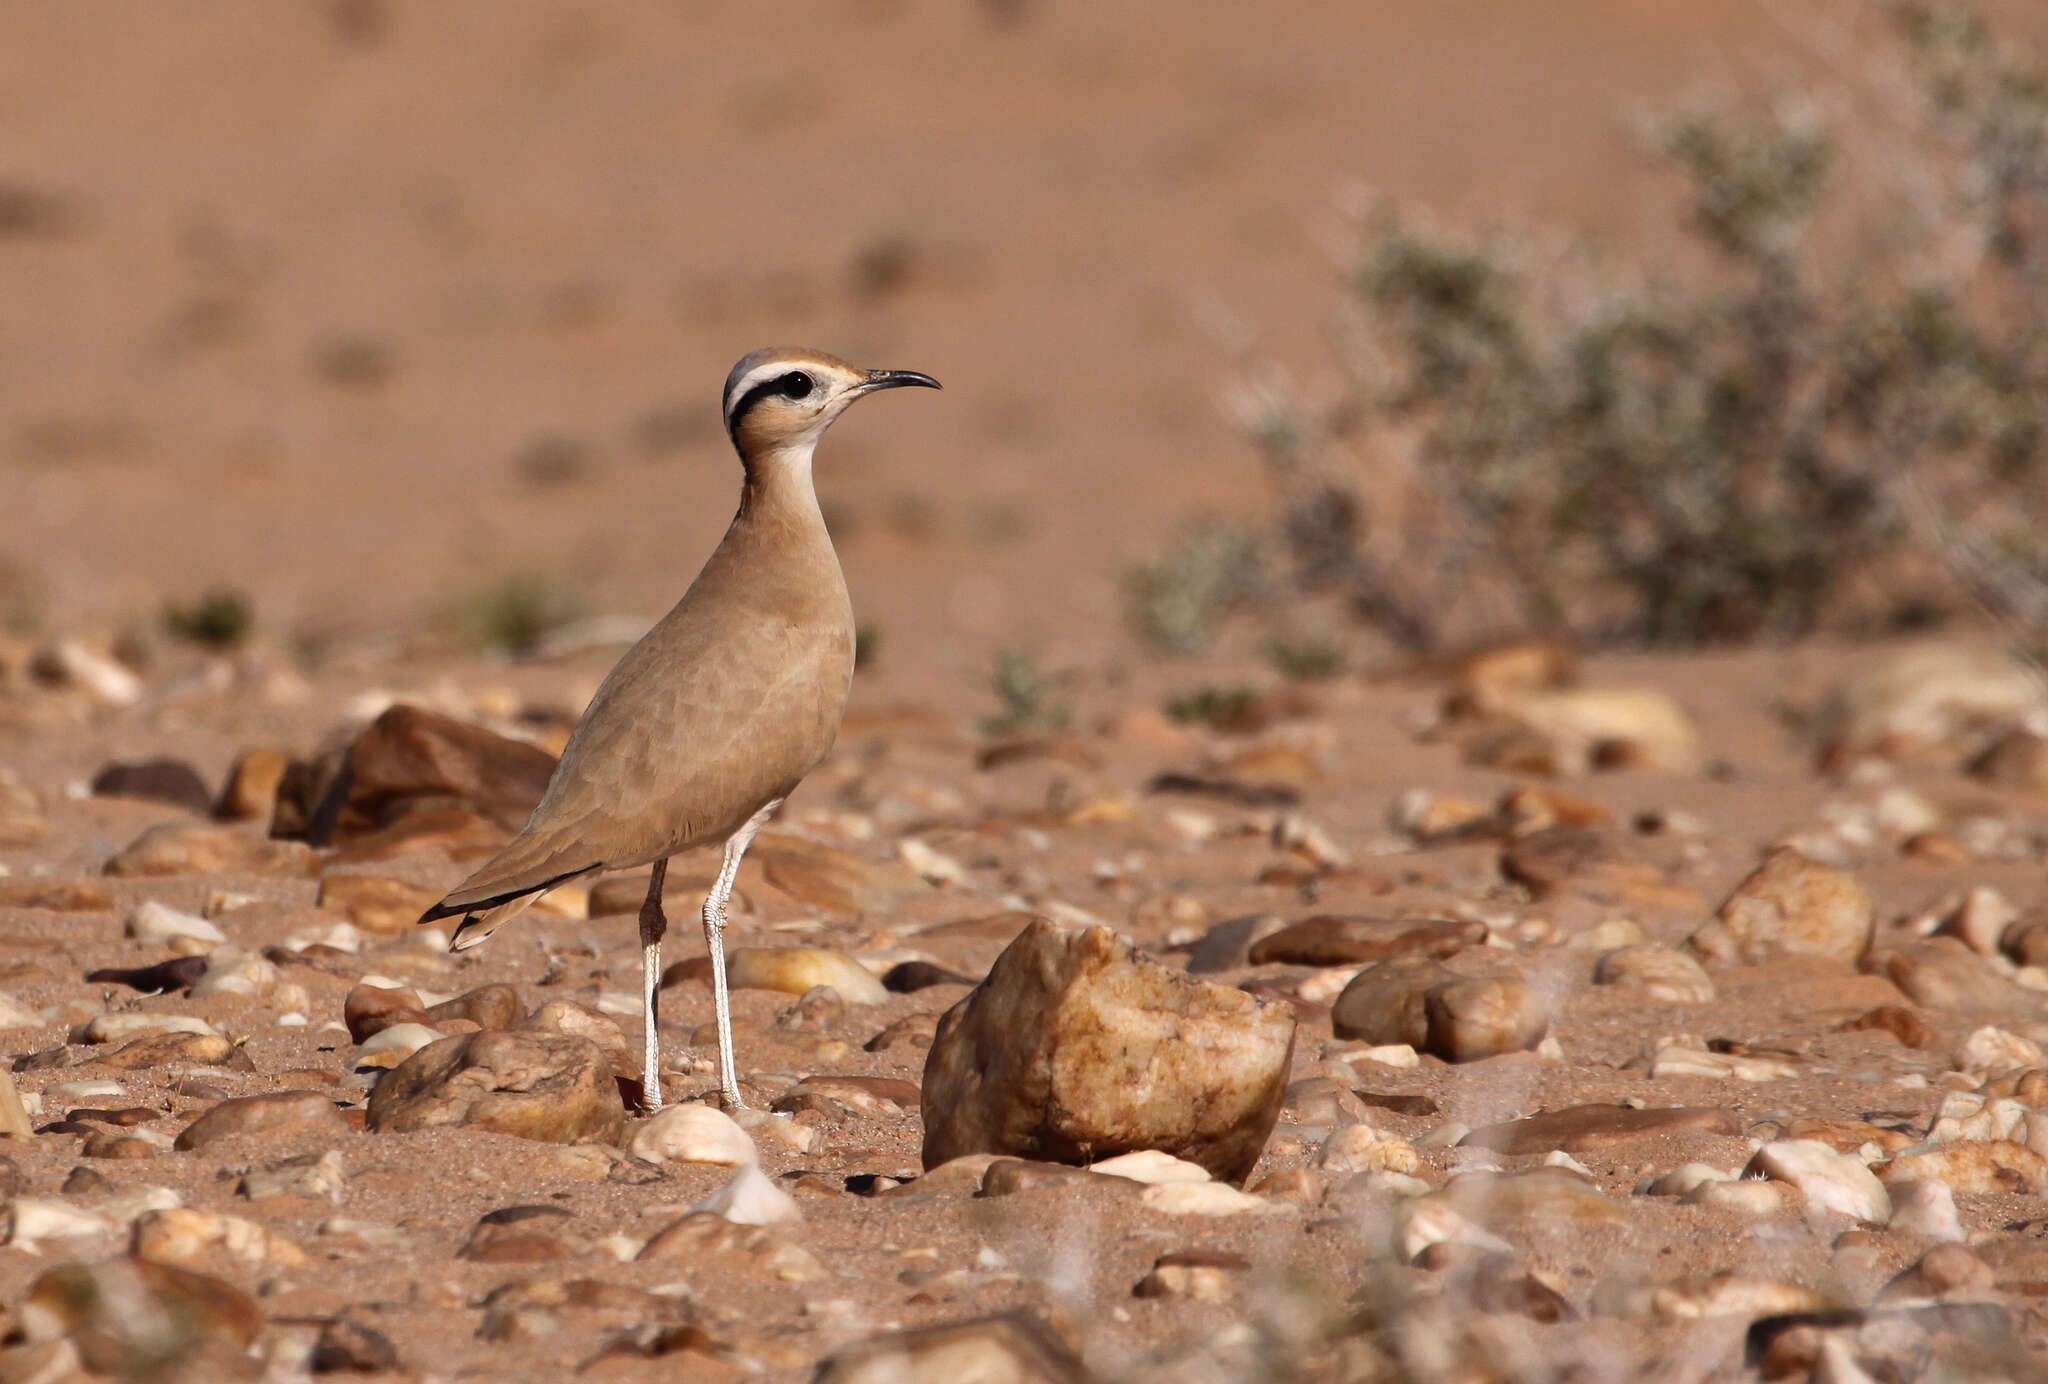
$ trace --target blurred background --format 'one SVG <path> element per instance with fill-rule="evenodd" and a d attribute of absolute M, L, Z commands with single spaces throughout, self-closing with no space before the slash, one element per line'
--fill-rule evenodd
<path fill-rule="evenodd" d="M 316 0 L 140 6 L 80 0 L 0 12 L 0 602 L 15 633 L 144 625 L 231 639 L 245 623 L 315 662 L 358 648 L 533 648 L 566 622 L 612 612 L 652 618 L 677 597 L 730 518 L 739 473 L 718 425 L 720 379 L 753 346 L 797 343 L 941 377 L 947 392 L 872 403 L 833 431 L 817 473 L 871 646 L 894 673 L 984 678 L 999 648 L 1065 664 L 1128 653 L 1263 650 L 1287 672 L 1413 654 L 1536 624 L 1590 643 L 1684 643 L 1884 631 L 2029 599 L 2044 357 L 2033 232 L 2048 150 L 2033 62 L 2048 16 L 2019 2 L 1960 12 L 1870 3 L 1641 0 L 1305 4 L 1270 12 L 1207 0 L 831 0 L 785 8 L 705 0 Z M 1893 478 L 1931 453 L 1944 465 L 1902 489 Z"/>

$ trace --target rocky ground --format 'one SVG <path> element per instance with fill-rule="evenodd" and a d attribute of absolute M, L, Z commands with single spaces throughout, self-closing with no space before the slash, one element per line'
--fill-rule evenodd
<path fill-rule="evenodd" d="M 2048 752 L 2032 683 L 1995 658 L 1948 646 L 1590 663 L 1531 645 L 1393 678 L 1213 692 L 1192 723 L 1160 713 L 1187 676 L 1150 672 L 1075 687 L 1073 730 L 993 736 L 974 730 L 974 704 L 908 700 L 885 674 L 863 674 L 840 746 L 747 859 L 729 942 L 745 1112 L 716 1113 L 709 989 L 693 917 L 711 862 L 679 859 L 669 878 L 663 1117 L 638 1116 L 637 879 L 567 890 L 462 956 L 411 919 L 520 819 L 605 655 L 541 666 L 364 667 L 309 682 L 273 657 L 165 652 L 140 674 L 79 643 L 10 659 L 0 809 L 0 1034 L 19 1101 L 4 1091 L 3 1380 L 292 1378 L 337 1369 L 408 1379 L 877 1378 L 959 1379 L 1003 1356 L 1017 1379 L 2031 1379 L 2048 1369 L 2048 972 L 2038 872 L 2048 835 Z"/>

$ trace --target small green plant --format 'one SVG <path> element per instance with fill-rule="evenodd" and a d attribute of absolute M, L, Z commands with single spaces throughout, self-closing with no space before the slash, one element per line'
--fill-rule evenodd
<path fill-rule="evenodd" d="M 254 607 L 244 594 L 229 588 L 213 588 L 189 603 L 174 602 L 166 605 L 161 616 L 162 627 L 172 638 L 220 651 L 230 650 L 245 643 L 254 625 Z"/>
<path fill-rule="evenodd" d="M 490 652 L 522 657 L 534 653 L 549 634 L 588 613 L 588 603 L 580 589 L 566 578 L 545 571 L 529 570 L 514 573 L 455 598 L 444 611 L 444 623 L 456 641 L 475 652 Z"/>
<path fill-rule="evenodd" d="M 1222 687 L 1204 684 L 1190 692 L 1169 699 L 1164 708 L 1166 715 L 1175 722 L 1201 724 L 1220 731 L 1243 730 L 1255 723 L 1262 699 L 1258 691 L 1250 686 Z"/>
<path fill-rule="evenodd" d="M 1264 644 L 1265 659 L 1281 676 L 1292 682 L 1326 681 L 1342 674 L 1348 666 L 1348 656 L 1345 646 L 1336 639 L 1321 635 L 1275 635 Z"/>
<path fill-rule="evenodd" d="M 1134 628 L 1156 651 L 1183 654 L 1201 651 L 1213 642 L 1225 617 L 1256 602 L 1267 588 L 1260 535 L 1247 526 L 1214 519 L 1199 520 L 1186 527 L 1160 559 L 1134 567 L 1127 577 L 1128 619 Z"/>
<path fill-rule="evenodd" d="M 1070 706 L 1059 696 L 1061 678 L 1040 673 L 1030 655 L 1014 648 L 1003 648 L 996 652 L 991 684 L 1002 711 L 984 719 L 978 725 L 983 734 L 997 736 L 1051 732 L 1065 729 L 1071 718 Z"/>

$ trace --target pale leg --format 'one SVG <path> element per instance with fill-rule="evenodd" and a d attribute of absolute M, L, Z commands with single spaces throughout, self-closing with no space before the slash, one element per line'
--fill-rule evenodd
<path fill-rule="evenodd" d="M 658 1009 L 661 971 L 660 952 L 666 921 L 662 906 L 667 858 L 655 861 L 649 890 L 639 913 L 640 938 L 643 950 L 644 1045 L 642 1078 L 644 1108 L 651 1113 L 661 1109 Z"/>
<path fill-rule="evenodd" d="M 726 905 L 742 858 L 749 844 L 782 800 L 774 800 L 758 811 L 726 842 L 720 873 L 704 901 L 702 919 L 711 966 L 719 1050 L 719 1083 L 722 1100 L 729 1109 L 744 1108 L 736 1077 L 722 934 L 727 924 Z"/>

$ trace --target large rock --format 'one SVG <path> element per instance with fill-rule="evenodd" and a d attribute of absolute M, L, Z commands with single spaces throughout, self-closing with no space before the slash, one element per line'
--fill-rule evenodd
<path fill-rule="evenodd" d="M 509 831 L 522 827 L 545 790 L 556 758 L 539 747 L 415 706 L 399 704 L 386 709 L 349 747 L 338 772 L 326 786 L 307 824 L 307 839 L 317 845 L 344 844 L 378 831 L 423 800 L 458 800 Z"/>
<path fill-rule="evenodd" d="M 370 1095 L 367 1124 L 371 1130 L 394 1132 L 461 1126 L 564 1144 L 595 1139 L 614 1143 L 623 1129 L 625 1114 L 610 1058 L 594 1043 L 579 1037 L 526 1030 L 489 1030 L 435 1041 L 389 1071 Z"/>
<path fill-rule="evenodd" d="M 198 1150 L 221 1138 L 239 1135 L 268 1135 L 285 1126 L 302 1125 L 313 1131 L 325 1127 L 333 1136 L 346 1133 L 348 1126 L 334 1104 L 331 1093 L 308 1090 L 288 1090 L 234 1098 L 218 1103 L 187 1126 L 176 1139 L 175 1147 L 180 1150 Z"/>
<path fill-rule="evenodd" d="M 1251 964 L 1281 963 L 1327 967 L 1371 963 L 1397 956 L 1420 955 L 1439 958 L 1485 942 L 1486 928 L 1478 921 L 1419 917 L 1389 918 L 1318 915 L 1287 926 L 1253 943 L 1248 953 Z"/>
<path fill-rule="evenodd" d="M 1296 1026 L 1291 1010 L 1239 991 L 1196 981 L 1140 956 L 1104 927 L 1068 931 L 1037 918 L 1002 952 L 985 981 L 943 1016 L 924 1070 L 922 1104 L 926 1126 L 922 1160 L 928 1169 L 965 1154 L 984 1152 L 1079 1163 L 1139 1149 L 1159 1149 L 1199 1164 L 1217 1177 L 1240 1180 L 1252 1170 L 1278 1117 L 1288 1080 Z"/>
<path fill-rule="evenodd" d="M 1806 955 L 1855 962 L 1871 941 L 1874 921 L 1871 897 L 1852 873 L 1811 860 L 1790 846 L 1769 850 L 1759 867 L 1738 885 L 1713 918 L 1693 933 L 1687 944 L 1704 962 L 1721 965 L 1759 964 L 1790 955 Z"/>

